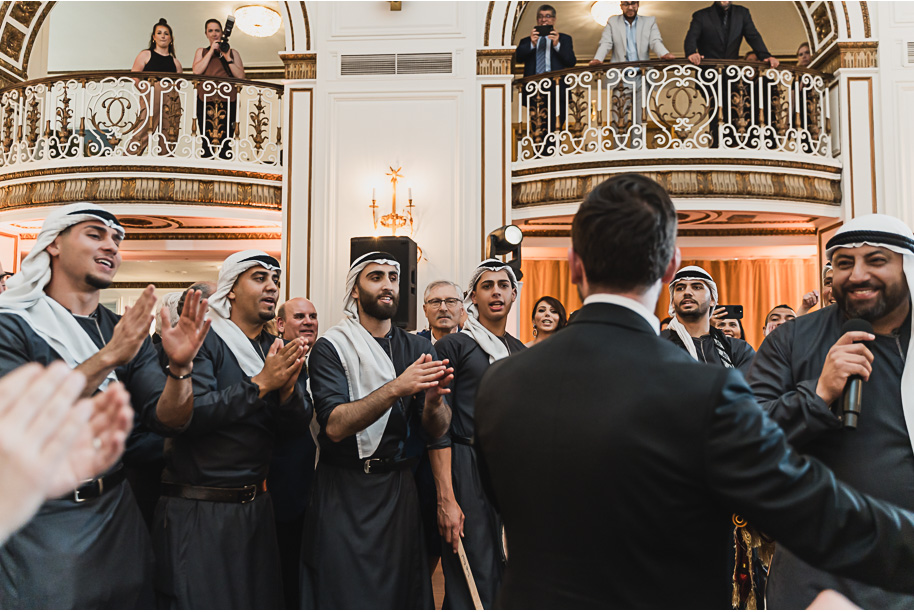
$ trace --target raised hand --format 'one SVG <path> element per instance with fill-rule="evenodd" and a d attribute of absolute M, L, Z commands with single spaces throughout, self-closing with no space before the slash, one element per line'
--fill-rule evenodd
<path fill-rule="evenodd" d="M 712 327 L 719 328 L 726 314 L 726 309 L 722 306 L 718 305 L 715 308 L 711 316 L 710 321 Z"/>
<path fill-rule="evenodd" d="M 862 342 L 875 339 L 875 335 L 865 332 L 855 331 L 845 333 L 831 348 L 828 353 L 820 376 L 817 383 L 816 393 L 827 404 L 833 403 L 842 393 L 850 376 L 859 375 L 863 380 L 867 380 L 872 371 L 873 354 Z"/>
<path fill-rule="evenodd" d="M 162 347 L 169 359 L 171 370 L 178 375 L 182 375 L 191 368 L 192 363 L 202 344 L 210 328 L 211 321 L 205 319 L 208 305 L 208 301 L 202 298 L 202 291 L 196 290 L 188 293 L 185 299 L 182 313 L 176 325 L 172 328 L 166 308 L 163 307 L 160 316 L 162 323 L 161 335 L 162 341 Z"/>
<path fill-rule="evenodd" d="M 260 389 L 260 397 L 264 397 L 269 392 L 280 389 L 286 386 L 290 379 L 294 374 L 293 383 L 297 378 L 297 374 L 301 369 L 304 358 L 304 339 L 298 338 L 284 345 L 282 340 L 277 338 L 269 349 L 263 369 L 251 379 Z"/>
<path fill-rule="evenodd" d="M 437 386 L 439 381 L 448 369 L 445 361 L 433 361 L 430 354 L 423 354 L 393 381 L 393 390 L 398 397 L 406 397 Z"/>
<path fill-rule="evenodd" d="M 144 340 L 148 338 L 153 319 L 152 312 L 156 302 L 154 285 L 149 284 L 134 305 L 125 309 L 125 313 L 115 327 L 111 339 L 100 353 L 105 353 L 109 360 L 109 364 L 114 368 L 119 367 L 127 363 L 137 354 Z"/>

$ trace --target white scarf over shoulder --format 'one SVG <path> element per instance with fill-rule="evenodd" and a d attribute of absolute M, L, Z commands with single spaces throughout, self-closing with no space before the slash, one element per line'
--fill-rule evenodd
<path fill-rule="evenodd" d="M 251 249 L 232 254 L 224 261 L 218 277 L 217 288 L 209 300 L 209 313 L 212 329 L 226 344 L 247 376 L 252 377 L 256 375 L 263 369 L 264 363 L 263 356 L 255 350 L 250 340 L 236 324 L 230 320 L 231 306 L 228 296 L 240 275 L 252 267 L 262 267 L 271 272 L 281 270 L 278 261 L 263 251 Z"/>
<path fill-rule="evenodd" d="M 471 297 L 481 276 L 488 271 L 498 272 L 503 270 L 507 272 L 514 290 L 517 286 L 517 281 L 514 271 L 508 264 L 496 259 L 487 259 L 479 264 L 472 275 L 464 302 L 468 315 L 465 325 L 461 332 L 472 337 L 489 357 L 489 363 L 508 357 L 510 352 L 504 342 L 483 326 L 478 319 L 478 310 Z"/>
<path fill-rule="evenodd" d="M 72 226 L 89 221 L 94 221 L 115 230 L 123 240 L 124 231 L 114 215 L 103 208 L 87 202 L 80 202 L 56 208 L 45 220 L 30 254 L 23 260 L 20 271 L 7 280 L 7 291 L 0 295 L 0 312 L 12 313 L 22 317 L 35 332 L 50 345 L 71 368 L 76 367 L 100 351 L 91 338 L 79 324 L 70 311 L 45 293 L 45 288 L 51 280 L 51 256 L 46 250 L 61 233 Z M 100 385 L 99 389 L 106 389 L 109 383 L 117 380 L 113 370 Z"/>
<path fill-rule="evenodd" d="M 342 363 L 348 384 L 350 401 L 358 401 L 397 377 L 393 362 L 380 345 L 360 323 L 357 304 L 351 295 L 360 273 L 370 264 L 375 263 L 394 266 L 399 274 L 400 266 L 394 256 L 383 252 L 375 251 L 359 257 L 352 263 L 347 277 L 344 301 L 344 317 L 340 323 L 328 330 L 324 336 L 334 347 Z M 376 452 L 385 431 L 391 412 L 390 408 L 377 420 L 355 435 L 360 459 L 369 458 Z"/>

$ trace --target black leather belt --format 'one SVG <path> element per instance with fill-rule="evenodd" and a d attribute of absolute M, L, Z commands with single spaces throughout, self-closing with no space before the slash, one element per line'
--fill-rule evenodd
<path fill-rule="evenodd" d="M 450 438 L 453 444 L 454 443 L 469 446 L 474 446 L 475 437 L 465 437 L 461 436 L 451 435 Z"/>
<path fill-rule="evenodd" d="M 114 488 L 125 480 L 126 476 L 125 469 L 122 467 L 110 475 L 94 480 L 85 482 L 72 492 L 58 499 L 73 501 L 79 503 L 98 498 L 103 494 L 114 489 Z"/>
<path fill-rule="evenodd" d="M 399 470 L 410 469 L 418 463 L 418 458 L 397 459 L 393 458 L 379 458 L 359 459 L 350 457 L 330 456 L 321 454 L 320 461 L 339 467 L 362 470 L 367 474 L 384 473 Z"/>
<path fill-rule="evenodd" d="M 252 502 L 259 495 L 267 491 L 266 480 L 259 483 L 233 488 L 198 486 L 167 482 L 163 482 L 161 486 L 161 495 L 201 501 L 228 503 L 245 503 Z"/>

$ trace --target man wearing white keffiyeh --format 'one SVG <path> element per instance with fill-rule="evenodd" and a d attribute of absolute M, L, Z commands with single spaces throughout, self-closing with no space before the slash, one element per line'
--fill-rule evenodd
<path fill-rule="evenodd" d="M 443 337 L 436 345 L 439 356 L 454 366 L 454 379 L 448 401 L 452 409 L 451 427 L 446 435 L 429 446 L 429 454 L 436 483 L 438 502 L 438 525 L 442 538 L 442 568 L 445 580 L 445 609 L 473 609 L 474 603 L 457 553 L 458 542 L 462 540 L 481 603 L 486 610 L 493 607 L 505 565 L 501 534 L 501 520 L 482 489 L 474 443 L 475 425 L 475 398 L 479 383 L 491 363 L 525 349 L 524 344 L 506 332 L 507 319 L 517 295 L 517 280 L 510 266 L 496 259 L 488 259 L 479 264 L 471 277 L 465 302 L 468 317 L 462 332 Z"/>
<path fill-rule="evenodd" d="M 773 331 L 761 346 L 748 379 L 757 398 L 787 434 L 790 441 L 799 451 L 815 456 L 835 472 L 836 477 L 859 490 L 909 510 L 914 510 L 914 370 L 911 357 L 912 291 L 914 284 L 914 233 L 898 218 L 876 214 L 855 218 L 844 225 L 825 245 L 833 268 L 834 306 L 823 300 L 824 308 L 783 324 Z M 914 609 L 914 595 L 895 593 L 829 574 L 799 560 L 790 550 L 780 545 L 771 566 L 767 593 L 769 609 L 805 607 L 818 589 L 831 588 L 841 592 L 862 608 Z M 851 375 L 860 375 L 864 380 L 859 425 L 855 431 L 846 429 L 835 411 Z M 843 333 L 844 324 L 855 317 L 871 322 L 875 335 L 857 331 Z"/>
<path fill-rule="evenodd" d="M 160 607 L 176 609 L 218 608 L 223 609 L 282 608 L 284 603 L 272 501 L 264 486 L 277 438 L 307 435 L 313 409 L 305 388 L 304 360 L 305 342 L 299 338 L 286 344 L 263 328 L 273 318 L 279 287 L 280 267 L 278 261 L 261 250 L 245 250 L 229 256 L 222 265 L 216 290 L 210 298 L 212 328 L 194 361 L 194 402 L 192 411 L 159 416 L 178 425 L 166 445 L 166 467 L 162 475 L 162 497 L 156 509 L 153 532 L 157 561 L 157 588 Z M 193 304 L 185 300 L 184 310 Z"/>
<path fill-rule="evenodd" d="M 672 318 L 668 328 L 660 333 L 661 337 L 668 339 L 687 352 L 697 361 L 739 369 L 744 375 L 748 374 L 755 352 L 751 346 L 741 339 L 730 337 L 711 325 L 711 313 L 718 304 L 718 288 L 710 274 L 699 266 L 686 266 L 679 270 L 669 284 L 670 301 L 669 312 Z"/>
<path fill-rule="evenodd" d="M 429 341 L 394 327 L 391 320 L 399 301 L 399 264 L 391 254 L 373 251 L 356 259 L 349 269 L 344 300 L 345 318 L 315 343 L 309 365 L 316 414 L 320 425 L 320 459 L 312 486 L 311 502 L 305 521 L 302 549 L 302 609 L 367 608 L 417 609 L 434 607 L 415 482 L 409 469 L 417 460 L 404 454 L 408 442 L 420 433 L 409 427 L 416 413 L 421 413 L 421 424 L 431 438 L 445 433 L 451 414 L 443 399 L 453 372 L 437 357 Z"/>
<path fill-rule="evenodd" d="M 157 408 L 182 409 L 193 402 L 190 374 L 192 361 L 207 331 L 202 310 L 189 309 L 175 327 L 163 323 L 162 338 L 170 375 L 166 378 L 149 335 L 155 296 L 151 284 L 121 318 L 99 304 L 100 290 L 110 285 L 121 262 L 119 246 L 125 232 L 111 212 L 84 201 L 54 209 L 44 223 L 33 248 L 0 298 L 0 375 L 28 361 L 46 364 L 61 359 L 85 375 L 87 396 L 117 380 L 125 384 L 138 416 Z M 147 530 L 125 478 L 123 466 L 119 464 L 97 480 L 85 484 L 64 499 L 49 501 L 36 518 L 0 548 L 0 600 L 6 608 L 59 608 L 131 607 L 152 605 L 151 552 Z M 129 464 L 141 438 L 151 435 L 137 426 L 128 442 L 124 462 Z M 85 579 L 86 568 L 92 568 L 92 580 Z"/>

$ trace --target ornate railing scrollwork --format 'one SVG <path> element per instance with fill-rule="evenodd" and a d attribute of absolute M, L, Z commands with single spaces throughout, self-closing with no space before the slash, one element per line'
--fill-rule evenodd
<path fill-rule="evenodd" d="M 792 67 L 773 69 L 762 64 L 738 61 L 705 60 L 699 67 L 682 60 L 620 63 L 574 68 L 515 80 L 513 105 L 515 138 L 514 161 L 521 162 L 548 160 L 556 162 L 584 154 L 605 154 L 607 159 L 629 157 L 638 150 L 648 155 L 661 150 L 716 150 L 766 154 L 779 152 L 819 161 L 832 157 L 827 124 L 829 114 L 826 75 L 810 70 Z"/>
<path fill-rule="evenodd" d="M 0 171 L 7 172 L 45 167 L 51 161 L 97 162 L 160 165 L 169 160 L 176 165 L 186 165 L 269 170 L 274 172 L 281 167 L 280 123 L 282 115 L 282 85 L 236 79 L 221 79 L 169 73 L 92 72 L 71 74 L 26 82 L 0 90 Z"/>

